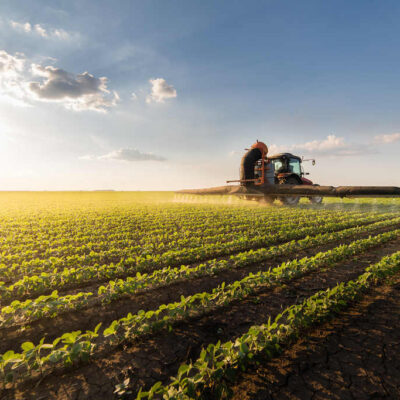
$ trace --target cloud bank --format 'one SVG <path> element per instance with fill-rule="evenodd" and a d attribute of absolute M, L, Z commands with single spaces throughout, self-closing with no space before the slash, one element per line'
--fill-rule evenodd
<path fill-rule="evenodd" d="M 152 84 L 151 93 L 147 96 L 146 101 L 148 103 L 153 103 L 151 102 L 161 103 L 165 102 L 165 100 L 177 97 L 177 92 L 175 88 L 171 85 L 167 84 L 164 78 L 158 78 L 156 79 L 151 79 L 148 81 Z"/>
<path fill-rule="evenodd" d="M 28 106 L 38 101 L 59 103 L 66 108 L 78 111 L 89 110 L 104 112 L 117 105 L 120 100 L 118 93 L 109 89 L 107 77 L 96 77 L 88 72 L 74 74 L 61 68 L 50 65 L 43 65 L 32 63 L 21 53 L 10 54 L 0 49 L 0 95 L 8 96 L 11 101 L 18 100 L 20 105 Z M 152 86 L 151 92 L 146 98 L 146 103 L 163 103 L 167 100 L 178 97 L 176 89 L 162 78 L 149 80 Z M 33 28 L 29 23 L 19 24 L 19 28 L 29 31 Z M 138 95 L 132 91 L 131 100 L 139 100 Z"/>
<path fill-rule="evenodd" d="M 3 50 L 0 50 L 0 89 L 1 95 L 5 96 L 12 99 L 21 99 L 24 95 L 23 79 L 22 75 L 25 67 L 25 56 L 21 53 L 17 53 L 14 55 L 12 55 Z M 21 106 L 23 103 L 21 101 Z"/>
<path fill-rule="evenodd" d="M 78 110 L 87 110 L 104 111 L 108 108 L 115 106 L 120 96 L 115 92 L 111 93 L 107 88 L 107 78 L 103 77 L 97 78 L 87 72 L 80 74 L 74 75 L 60 68 L 49 66 L 44 67 L 40 65 L 32 64 L 32 75 L 44 78 L 42 82 L 29 82 L 28 86 L 30 91 L 39 99 L 47 101 L 58 101 L 63 103 L 66 107 Z"/>
<path fill-rule="evenodd" d="M 76 75 L 62 69 L 51 66 L 44 66 L 36 64 L 31 64 L 29 70 L 26 66 L 28 61 L 23 54 L 18 53 L 11 55 L 4 51 L 0 51 L 0 86 L 3 94 L 16 98 L 29 104 L 35 101 L 57 102 L 67 108 L 78 111 L 89 110 L 104 112 L 118 103 L 119 97 L 117 92 L 108 90 L 106 77 L 97 78 L 88 72 L 84 72 Z"/>
<path fill-rule="evenodd" d="M 296 144 L 288 146 L 274 145 L 269 146 L 269 153 L 271 154 L 285 152 L 300 152 L 309 155 L 347 156 L 351 156 L 369 154 L 373 151 L 376 152 L 377 150 L 376 146 L 379 145 L 391 144 L 396 142 L 400 142 L 400 133 L 394 133 L 390 134 L 383 134 L 375 136 L 373 139 L 366 143 L 347 143 L 344 138 L 333 135 L 328 135 L 326 139 L 320 140 L 316 140 L 300 144 Z"/>
<path fill-rule="evenodd" d="M 343 137 L 338 137 L 334 135 L 328 135 L 326 139 L 320 140 L 316 140 L 300 144 L 296 144 L 288 146 L 278 146 L 273 144 L 269 148 L 270 154 L 284 152 L 301 152 L 310 155 L 319 155 L 342 156 L 351 156 L 365 154 L 370 151 L 365 144 L 359 144 L 347 143 Z"/>
<path fill-rule="evenodd" d="M 25 56 L 21 53 L 16 53 L 14 56 L 10 54 L 3 50 L 0 50 L 0 71 L 1 77 L 6 78 L 15 78 L 23 71 L 25 62 Z"/>
<path fill-rule="evenodd" d="M 144 161 L 166 161 L 166 158 L 156 155 L 152 153 L 145 153 L 133 148 L 123 148 L 121 149 L 115 150 L 107 154 L 99 156 L 88 155 L 81 157 L 81 159 L 92 160 L 115 160 L 131 162 Z"/>
<path fill-rule="evenodd" d="M 382 144 L 388 144 L 400 141 L 400 133 L 395 133 L 391 134 L 384 134 L 376 136 L 375 137 L 374 139 L 375 143 Z"/>

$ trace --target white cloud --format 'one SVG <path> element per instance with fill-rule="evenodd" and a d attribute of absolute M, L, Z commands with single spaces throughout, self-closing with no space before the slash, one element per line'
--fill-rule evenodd
<path fill-rule="evenodd" d="M 393 143 L 399 141 L 400 141 L 400 133 L 395 133 L 391 134 L 384 134 L 376 136 L 375 137 L 374 139 L 375 143 L 382 144 L 386 144 Z"/>
<path fill-rule="evenodd" d="M 268 147 L 268 153 L 269 155 L 281 153 L 286 152 L 288 152 L 290 146 L 285 147 L 285 146 L 273 144 L 271 145 L 267 145 Z M 233 155 L 233 152 L 232 153 Z"/>
<path fill-rule="evenodd" d="M 80 157 L 80 159 L 89 160 L 116 160 L 132 162 L 139 161 L 163 161 L 167 160 L 164 157 L 156 155 L 152 153 L 145 153 L 133 148 L 121 148 L 123 149 L 115 150 L 105 155 L 97 156 L 91 155 L 87 155 Z"/>
<path fill-rule="evenodd" d="M 64 30 L 59 28 L 50 28 L 46 29 L 43 25 L 39 24 L 35 24 L 33 25 L 29 22 L 19 22 L 11 20 L 9 25 L 15 30 L 21 32 L 38 35 L 44 38 L 52 39 L 67 40 L 71 40 L 72 36 L 76 36 L 76 34 L 71 35 L 71 34 Z"/>
<path fill-rule="evenodd" d="M 390 134 L 383 134 L 375 136 L 373 140 L 365 143 L 349 143 L 342 137 L 338 137 L 334 135 L 329 135 L 326 139 L 320 140 L 316 140 L 300 144 L 297 144 L 286 146 L 272 144 L 269 148 L 269 154 L 285 152 L 296 152 L 311 155 L 349 156 L 368 154 L 379 151 L 378 150 L 376 145 L 389 144 L 396 142 L 400 142 L 400 133 L 394 133 Z"/>
<path fill-rule="evenodd" d="M 311 155 L 319 155 L 342 156 L 351 156 L 365 154 L 369 151 L 365 144 L 357 144 L 347 143 L 343 137 L 338 137 L 334 135 L 328 135 L 326 139 L 320 140 L 316 140 L 300 144 L 296 144 L 288 146 L 281 146 L 273 145 L 269 146 L 269 154 L 285 152 L 299 152 Z"/>
<path fill-rule="evenodd" d="M 23 84 L 23 73 L 25 66 L 25 56 L 21 53 L 17 53 L 14 55 L 12 55 L 3 50 L 0 50 L 0 90 L 2 96 L 14 99 L 19 100 L 23 97 L 24 93 Z"/>
<path fill-rule="evenodd" d="M 53 35 L 59 39 L 63 40 L 67 40 L 71 38 L 71 34 L 66 31 L 62 29 L 54 29 L 53 34 Z"/>
<path fill-rule="evenodd" d="M 16 53 L 14 56 L 10 54 L 3 50 L 0 50 L 0 75 L 8 77 L 15 77 L 19 75 L 22 71 L 24 69 L 25 59 L 24 55 L 21 53 Z"/>
<path fill-rule="evenodd" d="M 111 107 L 115 106 L 119 100 L 118 92 L 110 91 L 107 86 L 107 78 L 103 77 L 97 78 L 87 72 L 75 75 L 62 69 L 51 66 L 44 66 L 36 64 L 31 64 L 30 69 L 26 68 L 27 60 L 23 54 L 17 53 L 13 56 L 2 50 L 0 53 L 0 84 L 1 94 L 10 98 L 16 99 L 28 105 L 35 101 L 57 102 L 70 109 L 77 110 L 91 110 L 104 112 Z"/>
<path fill-rule="evenodd" d="M 348 146 L 342 137 L 337 137 L 334 135 L 328 135 L 327 138 L 321 141 L 317 140 L 312 141 L 301 144 L 296 145 L 297 149 L 302 149 L 308 152 L 329 152 L 329 151 L 347 148 Z"/>
<path fill-rule="evenodd" d="M 136 149 L 130 148 L 123 148 L 99 157 L 99 159 L 110 159 L 128 161 L 146 161 L 150 160 L 159 161 L 165 161 L 166 159 L 161 156 L 155 155 L 152 153 L 143 153 Z"/>
<path fill-rule="evenodd" d="M 148 103 L 155 102 L 159 103 L 163 103 L 166 99 L 175 98 L 177 97 L 177 92 L 175 88 L 171 85 L 167 84 L 164 78 L 158 78 L 156 79 L 151 79 L 148 81 L 152 84 L 151 93 L 147 96 L 146 101 Z"/>
<path fill-rule="evenodd" d="M 97 159 L 97 157 L 93 155 L 82 155 L 84 156 L 80 156 L 79 159 L 84 160 L 93 160 Z"/>
<path fill-rule="evenodd" d="M 97 78 L 87 72 L 78 75 L 74 75 L 62 69 L 51 66 L 44 67 L 40 65 L 32 64 L 32 75 L 44 78 L 43 82 L 29 82 L 29 91 L 35 95 L 38 99 L 48 101 L 58 101 L 63 103 L 67 108 L 71 108 L 75 110 L 87 110 L 104 111 L 108 108 L 116 105 L 119 99 L 117 92 L 110 92 L 107 88 L 107 78 L 103 77 Z"/>
<path fill-rule="evenodd" d="M 21 23 L 14 21 L 11 20 L 10 23 L 11 27 L 12 27 L 16 30 L 18 30 L 23 31 L 27 33 L 31 32 L 32 28 L 31 24 L 29 22 L 23 23 Z"/>
<path fill-rule="evenodd" d="M 48 33 L 44 27 L 43 27 L 39 24 L 35 24 L 34 27 L 34 31 L 38 34 L 43 37 L 47 37 L 49 36 Z"/>

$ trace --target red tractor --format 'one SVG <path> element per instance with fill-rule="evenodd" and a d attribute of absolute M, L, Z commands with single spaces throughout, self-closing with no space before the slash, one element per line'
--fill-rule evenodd
<path fill-rule="evenodd" d="M 230 185 L 200 189 L 188 189 L 177 192 L 183 194 L 208 195 L 235 195 L 251 200 L 265 199 L 265 201 L 271 203 L 276 199 L 281 200 L 284 204 L 295 205 L 299 202 L 299 197 L 308 197 L 312 203 L 318 204 L 322 202 L 322 196 L 327 197 L 351 198 L 364 197 L 376 198 L 381 197 L 387 197 L 391 198 L 400 197 L 400 187 L 390 186 L 320 186 L 305 178 L 305 173 L 302 166 L 302 161 L 311 161 L 315 165 L 315 160 L 306 160 L 290 153 L 283 153 L 267 157 L 268 149 L 264 143 L 257 141 L 247 151 L 241 160 L 240 179 L 227 181 L 226 183 L 239 182 L 239 185 Z"/>
<path fill-rule="evenodd" d="M 227 182 L 240 182 L 241 186 L 252 187 L 257 187 L 261 189 L 275 185 L 283 184 L 288 185 L 309 185 L 318 186 L 304 176 L 309 174 L 305 172 L 301 163 L 305 160 L 290 153 L 282 153 L 267 157 L 268 149 L 266 145 L 262 142 L 256 141 L 242 158 L 240 173 L 240 180 Z M 281 196 L 279 197 L 265 194 L 264 200 L 271 203 L 277 198 L 286 205 L 294 205 L 299 202 L 300 196 Z M 318 196 L 308 197 L 312 203 L 319 204 L 322 202 L 322 197 Z M 305 161 L 311 161 L 315 166 L 315 159 Z"/>

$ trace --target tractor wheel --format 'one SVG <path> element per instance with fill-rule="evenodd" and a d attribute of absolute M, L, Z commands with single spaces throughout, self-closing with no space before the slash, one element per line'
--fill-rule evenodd
<path fill-rule="evenodd" d="M 312 204 L 321 204 L 323 200 L 323 197 L 319 196 L 314 196 L 316 197 L 310 197 L 309 199 Z"/>
<path fill-rule="evenodd" d="M 279 198 L 283 205 L 288 205 L 292 206 L 297 205 L 300 199 L 300 197 L 298 196 L 283 196 Z M 292 185 L 299 185 L 299 183 L 297 179 L 294 177 L 292 176 L 280 182 L 283 184 Z"/>
<path fill-rule="evenodd" d="M 262 198 L 261 202 L 262 201 L 267 204 L 270 205 L 272 205 L 274 202 L 275 198 L 274 196 L 270 196 L 266 195 Z"/>
<path fill-rule="evenodd" d="M 246 196 L 241 197 L 243 196 L 240 197 L 246 200 L 254 201 L 258 201 L 263 197 L 251 195 L 244 195 Z"/>
<path fill-rule="evenodd" d="M 314 196 L 316 197 L 312 196 L 314 197 L 309 197 L 310 202 L 313 204 L 321 204 L 323 200 L 323 197 L 321 196 Z M 315 186 L 320 186 L 317 184 L 315 184 Z"/>

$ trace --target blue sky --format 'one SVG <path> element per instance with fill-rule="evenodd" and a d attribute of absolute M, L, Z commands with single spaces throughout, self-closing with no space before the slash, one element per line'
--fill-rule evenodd
<path fill-rule="evenodd" d="M 317 159 L 317 165 L 309 168 L 311 178 L 321 184 L 399 184 L 400 116 L 399 44 L 400 38 L 400 4 L 396 1 L 160 1 L 1 1 L 0 8 L 0 181 L 2 189 L 32 190 L 95 189 L 170 189 L 219 185 L 237 176 L 242 151 L 257 139 L 265 141 L 272 152 L 285 150 Z"/>

